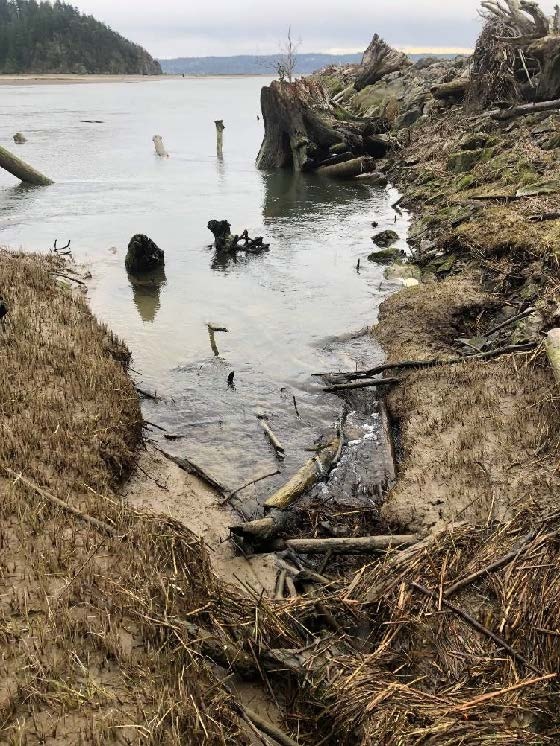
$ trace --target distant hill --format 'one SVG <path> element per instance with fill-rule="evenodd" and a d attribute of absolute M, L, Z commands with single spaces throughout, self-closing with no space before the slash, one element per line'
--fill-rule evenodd
<path fill-rule="evenodd" d="M 0 0 L 0 73 L 9 74 L 25 73 L 128 74 L 161 74 L 160 65 L 141 47 L 129 41 L 92 17 L 84 15 L 70 5 L 59 1 L 53 3 L 33 0 Z"/>
<path fill-rule="evenodd" d="M 171 74 L 202 75 L 274 75 L 281 55 L 242 55 L 229 57 L 189 57 L 159 60 L 164 73 Z M 309 74 L 330 64 L 340 64 L 359 63 L 362 58 L 361 54 L 340 55 L 318 54 L 298 54 L 297 59 L 296 74 Z"/>
<path fill-rule="evenodd" d="M 241 55 L 228 57 L 187 57 L 171 59 L 159 59 L 162 69 L 165 74 L 206 75 L 274 75 L 282 55 Z M 296 74 L 303 75 L 311 74 L 329 65 L 358 64 L 362 61 L 362 54 L 331 55 L 331 54 L 298 54 L 297 59 Z M 427 55 L 410 55 L 411 60 L 415 61 Z M 430 55 L 438 57 L 452 57 L 455 55 Z"/>

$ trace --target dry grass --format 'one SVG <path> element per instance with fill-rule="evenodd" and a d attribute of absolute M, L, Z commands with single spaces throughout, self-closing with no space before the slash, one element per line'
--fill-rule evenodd
<path fill-rule="evenodd" d="M 198 627 L 187 627 L 185 621 L 213 627 L 212 612 L 236 618 L 212 576 L 203 547 L 185 528 L 168 520 L 148 520 L 124 508 L 112 490 L 132 466 L 140 436 L 141 418 L 136 396 L 123 364 L 125 349 L 93 319 L 83 300 L 53 278 L 62 267 L 55 258 L 12 255 L 4 251 L 0 256 L 0 286 L 10 308 L 9 322 L 0 338 L 0 359 L 5 381 L 0 394 L 2 412 L 0 450 L 1 489 L 0 522 L 0 742 L 8 744 L 180 744 L 236 744 L 245 742 L 229 699 L 193 640 Z M 114 526 L 115 536 L 108 536 L 55 506 L 17 479 L 7 478 L 6 468 L 22 474 L 62 500 Z"/>

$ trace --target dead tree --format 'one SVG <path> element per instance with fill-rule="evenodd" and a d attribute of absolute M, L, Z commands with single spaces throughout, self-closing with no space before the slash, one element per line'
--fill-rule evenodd
<path fill-rule="evenodd" d="M 301 42 L 294 42 L 291 31 L 291 27 L 289 27 L 286 42 L 280 46 L 281 52 L 281 56 L 276 65 L 276 69 L 280 82 L 286 81 L 292 84 L 297 65 L 297 54 Z"/>

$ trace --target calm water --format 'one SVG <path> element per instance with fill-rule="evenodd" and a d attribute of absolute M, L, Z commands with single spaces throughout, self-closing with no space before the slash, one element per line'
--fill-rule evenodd
<path fill-rule="evenodd" d="M 380 358 L 380 350 L 364 339 L 337 344 L 331 339 L 374 323 L 378 305 L 391 289 L 383 279 L 382 269 L 365 259 L 372 249 L 372 219 L 406 236 L 407 216 L 396 218 L 391 206 L 397 192 L 282 173 L 266 174 L 255 170 L 254 161 L 262 136 L 258 97 L 265 78 L 222 79 L 0 88 L 0 142 L 57 181 L 52 187 L 37 189 L 20 188 L 10 175 L 0 171 L 0 243 L 15 248 L 49 251 L 56 237 L 62 244 L 71 238 L 74 257 L 93 273 L 89 295 L 94 312 L 128 342 L 140 384 L 163 395 L 163 402 L 145 402 L 145 417 L 184 439 L 161 443 L 175 454 L 191 457 L 231 490 L 277 466 L 255 416 L 264 412 L 289 453 L 282 470 L 292 472 L 310 455 L 306 451 L 337 416 L 340 400 L 321 393 L 310 372 L 353 365 Z M 211 218 L 230 220 L 235 233 L 248 228 L 251 235 L 262 235 L 271 245 L 270 253 L 223 262 L 209 247 L 212 237 L 205 226 Z M 147 233 L 166 253 L 165 273 L 141 285 L 132 283 L 123 268 L 127 242 L 134 233 Z M 215 158 L 215 118 L 226 123 L 224 161 Z M 151 137 L 160 133 L 171 156 L 167 161 L 155 158 Z M 216 335 L 219 357 L 211 350 L 207 323 L 229 328 L 229 333 Z M 10 138 L 19 130 L 29 139 L 25 146 L 14 146 Z M 228 389 L 226 379 L 235 370 L 236 390 Z M 300 417 L 296 416 L 292 396 L 296 396 Z"/>

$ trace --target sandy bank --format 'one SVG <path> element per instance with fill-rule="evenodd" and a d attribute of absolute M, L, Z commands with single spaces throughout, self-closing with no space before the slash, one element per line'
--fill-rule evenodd
<path fill-rule="evenodd" d="M 23 75 L 0 75 L 0 86 L 60 85 L 114 83 L 139 83 L 168 81 L 172 80 L 216 78 L 259 77 L 270 78 L 270 75 L 257 76 L 233 75 L 214 76 L 160 75 L 155 76 L 133 75 L 109 75 L 93 74 L 89 75 L 55 74 L 27 74 Z"/>

